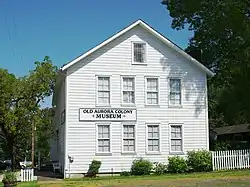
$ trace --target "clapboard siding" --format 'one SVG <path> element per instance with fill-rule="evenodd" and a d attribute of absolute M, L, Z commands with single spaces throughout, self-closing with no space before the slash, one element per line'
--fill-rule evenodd
<path fill-rule="evenodd" d="M 55 135 L 51 143 L 51 148 L 52 146 L 51 152 L 53 155 L 52 160 L 54 161 L 58 161 L 61 163 L 62 167 L 62 172 L 64 169 L 64 163 L 65 157 L 64 153 L 65 149 L 65 122 L 63 125 L 62 122 L 61 115 L 63 111 L 65 108 L 65 83 L 63 82 L 59 90 L 57 99 L 56 103 L 55 120 L 55 126 L 54 130 L 58 130 L 58 141 L 56 136 Z"/>
<path fill-rule="evenodd" d="M 137 26 L 81 61 L 70 67 L 67 71 L 67 129 L 67 154 L 74 157 L 74 162 L 70 164 L 70 173 L 86 173 L 89 165 L 94 158 L 102 161 L 100 172 L 111 172 L 112 167 L 114 172 L 118 172 L 130 169 L 132 161 L 136 158 L 142 157 L 147 158 L 154 162 L 166 162 L 170 151 L 169 124 L 174 123 L 183 123 L 183 129 L 184 133 L 183 138 L 184 148 L 184 152 L 195 149 L 208 149 L 207 133 L 208 127 L 206 119 L 207 110 L 206 95 L 206 75 L 200 70 L 139 26 Z M 135 100 L 137 111 L 136 134 L 136 155 L 126 155 L 122 154 L 122 122 L 112 122 L 111 125 L 112 132 L 111 139 L 112 156 L 96 156 L 96 122 L 79 122 L 79 108 L 88 107 L 96 107 L 96 75 L 109 75 L 111 84 L 111 107 L 121 107 L 121 76 L 126 75 L 134 75 L 136 88 Z M 161 132 L 161 154 L 151 155 L 146 153 L 146 123 L 160 122 Z M 145 105 L 145 76 L 155 76 L 159 77 L 159 106 L 155 107 Z M 169 107 L 169 77 L 182 77 L 182 108 L 173 108 Z M 132 55 L 131 41 L 143 41 L 147 43 L 147 65 L 131 65 Z M 67 163 L 65 163 L 65 168 L 69 169 Z"/>

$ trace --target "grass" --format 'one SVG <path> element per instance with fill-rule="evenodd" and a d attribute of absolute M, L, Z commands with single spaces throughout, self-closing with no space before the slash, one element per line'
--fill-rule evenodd
<path fill-rule="evenodd" d="M 236 187 L 240 186 L 244 187 L 246 186 L 250 186 L 250 170 L 245 170 L 243 171 L 217 172 L 205 173 L 180 174 L 172 175 L 153 176 L 125 177 L 99 177 L 95 179 L 88 179 L 84 178 L 78 179 L 71 179 L 56 181 L 40 181 L 37 183 L 21 183 L 17 186 L 22 187 Z"/>

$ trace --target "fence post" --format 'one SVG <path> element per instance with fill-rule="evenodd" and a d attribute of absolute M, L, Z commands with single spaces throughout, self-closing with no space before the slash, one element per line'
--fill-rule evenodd
<path fill-rule="evenodd" d="M 212 169 L 214 172 L 214 152 L 212 150 L 211 154 L 212 160 Z"/>

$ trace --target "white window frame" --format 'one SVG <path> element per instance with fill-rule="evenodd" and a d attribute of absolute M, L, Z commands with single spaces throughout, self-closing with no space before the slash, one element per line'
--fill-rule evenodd
<path fill-rule="evenodd" d="M 126 122 L 127 123 L 123 122 L 125 123 L 121 123 L 122 133 L 122 147 L 121 149 L 123 154 L 136 154 L 137 146 L 137 135 L 136 124 L 131 122 L 132 123 Z M 134 147 L 134 151 L 124 151 L 124 139 L 128 139 L 124 137 L 124 126 L 134 126 L 134 143 L 135 143 Z"/>
<path fill-rule="evenodd" d="M 184 127 L 183 123 L 170 123 L 169 126 L 169 146 L 170 154 L 175 155 L 183 155 L 184 153 Z M 172 151 L 171 145 L 172 141 L 171 132 L 171 127 L 174 126 L 180 126 L 181 128 L 181 133 L 182 147 L 181 146 L 182 150 L 180 151 Z"/>
<path fill-rule="evenodd" d="M 146 123 L 145 127 L 146 125 L 146 154 L 161 154 L 161 137 L 162 139 L 161 134 L 161 124 L 159 123 Z M 148 133 L 148 126 L 158 126 L 159 132 L 159 151 L 149 151 L 148 148 L 148 138 L 149 140 Z"/>
<path fill-rule="evenodd" d="M 160 88 L 159 90 L 160 86 L 160 81 L 159 77 L 153 76 L 146 76 L 145 79 L 145 104 L 151 106 L 156 106 L 160 105 Z M 148 91 L 147 88 L 148 81 L 147 80 L 151 78 L 153 79 L 157 79 L 157 104 L 149 104 L 148 102 L 147 93 L 150 92 L 154 92 L 152 91 Z"/>
<path fill-rule="evenodd" d="M 96 154 L 99 155 L 106 155 L 108 156 L 112 154 L 112 128 L 111 123 L 105 122 L 99 122 L 101 123 L 96 123 L 96 138 L 95 136 L 96 140 Z M 101 126 L 109 126 L 109 138 L 110 148 L 109 152 L 99 152 L 98 145 L 98 139 L 99 141 L 98 132 L 98 127 Z"/>
<path fill-rule="evenodd" d="M 111 76 L 107 75 L 96 75 L 96 106 L 105 106 L 110 107 L 111 105 L 111 95 L 112 97 L 111 90 Z M 109 78 L 109 103 L 99 103 L 99 99 L 98 96 L 99 92 L 98 81 L 99 78 Z"/>
<path fill-rule="evenodd" d="M 131 42 L 132 46 L 132 64 L 142 65 L 146 65 L 147 63 L 147 43 L 143 41 L 133 41 Z M 145 47 L 145 49 L 144 62 L 135 62 L 134 59 L 134 44 L 143 44 Z"/>
<path fill-rule="evenodd" d="M 168 95 L 168 99 L 169 107 L 176 108 L 182 108 L 183 104 L 183 88 L 182 84 L 183 86 L 183 81 L 182 77 L 169 77 L 168 80 L 168 86 L 169 90 Z M 180 104 L 171 104 L 170 100 L 171 96 L 170 98 L 171 89 L 170 80 L 172 79 L 176 79 L 180 80 L 180 93 L 181 91 L 180 95 L 181 99 L 180 97 Z"/>
<path fill-rule="evenodd" d="M 121 105 L 124 106 L 135 106 L 136 104 L 136 76 L 130 75 L 122 75 L 121 78 Z M 123 92 L 124 91 L 123 88 L 123 79 L 126 78 L 133 78 L 134 80 L 134 103 L 124 103 Z"/>

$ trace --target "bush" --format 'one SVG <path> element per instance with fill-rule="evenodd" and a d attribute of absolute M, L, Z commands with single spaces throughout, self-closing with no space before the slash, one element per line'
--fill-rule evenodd
<path fill-rule="evenodd" d="M 192 151 L 188 152 L 187 160 L 187 164 L 191 171 L 196 172 L 205 172 L 212 171 L 212 160 L 211 153 L 208 151 L 204 150 L 200 150 L 198 151 Z"/>
<path fill-rule="evenodd" d="M 167 173 L 167 165 L 162 163 L 157 163 L 159 162 L 155 163 L 155 165 L 154 170 L 155 174 L 160 175 Z"/>
<path fill-rule="evenodd" d="M 120 174 L 120 176 L 130 176 L 132 174 L 128 171 L 122 171 Z"/>
<path fill-rule="evenodd" d="M 141 158 L 137 160 L 134 160 L 131 168 L 131 174 L 134 175 L 148 175 L 150 174 L 152 169 L 153 169 L 153 165 L 150 161 L 146 160 L 145 160 L 142 158 Z"/>
<path fill-rule="evenodd" d="M 16 184 L 17 182 L 17 177 L 15 173 L 13 172 L 6 172 L 3 177 L 2 181 L 3 183 Z"/>
<path fill-rule="evenodd" d="M 99 170 L 101 166 L 101 161 L 93 160 L 89 166 L 88 173 L 89 175 L 96 176 L 96 174 L 100 173 L 99 172 Z"/>
<path fill-rule="evenodd" d="M 168 172 L 173 173 L 183 173 L 188 171 L 188 167 L 186 162 L 185 159 L 179 156 L 172 156 L 174 157 L 169 157 L 168 160 L 169 164 L 168 162 Z"/>

